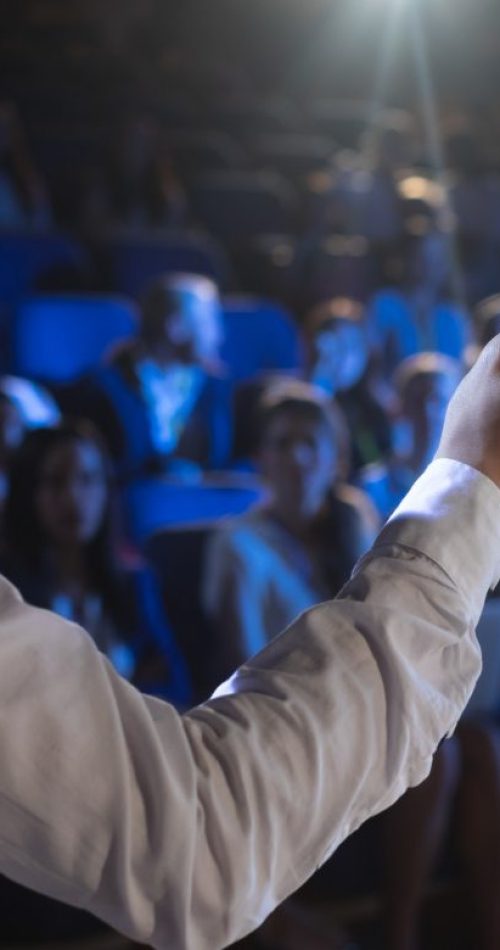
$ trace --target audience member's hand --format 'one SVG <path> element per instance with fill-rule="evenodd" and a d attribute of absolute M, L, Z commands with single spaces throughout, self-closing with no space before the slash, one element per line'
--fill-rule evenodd
<path fill-rule="evenodd" d="M 486 475 L 500 487 L 500 334 L 485 347 L 474 366 L 461 382 L 449 404 L 442 434 L 436 457 L 444 457 L 454 459 L 471 465 Z"/>

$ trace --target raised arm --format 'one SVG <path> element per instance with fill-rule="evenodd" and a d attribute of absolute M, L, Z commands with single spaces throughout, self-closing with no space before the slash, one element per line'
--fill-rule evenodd
<path fill-rule="evenodd" d="M 433 464 L 409 495 L 337 601 L 313 609 L 232 678 L 211 701 L 182 718 L 162 702 L 144 698 L 115 674 L 84 633 L 50 614 L 27 607 L 5 581 L 0 589 L 0 870 L 16 880 L 91 911 L 138 940 L 177 950 L 217 950 L 251 930 L 313 871 L 352 830 L 427 775 L 436 745 L 454 726 L 479 674 L 480 660 L 474 629 L 487 590 L 500 574 L 500 493 L 491 480 L 470 467 L 443 459 Z M 459 435 L 463 431 L 451 412 L 446 453 L 460 460 Z M 495 475 L 492 450 L 467 460 Z M 472 427 L 479 384 L 462 410 Z M 496 362 L 484 366 L 496 390 Z"/>

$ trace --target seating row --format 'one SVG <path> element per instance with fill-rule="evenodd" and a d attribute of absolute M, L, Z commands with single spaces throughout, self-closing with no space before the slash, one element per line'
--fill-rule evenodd
<path fill-rule="evenodd" d="M 11 372 L 54 387 L 73 383 L 103 362 L 110 348 L 135 335 L 138 317 L 137 305 L 129 298 L 112 295 L 76 294 L 40 294 L 25 298 L 17 307 L 11 326 Z M 289 314 L 282 307 L 264 300 L 243 296 L 224 298 L 222 312 L 224 342 L 221 351 L 222 362 L 229 381 L 235 383 L 249 379 L 259 373 L 274 371 L 294 372 L 303 366 L 303 351 L 299 330 Z"/>

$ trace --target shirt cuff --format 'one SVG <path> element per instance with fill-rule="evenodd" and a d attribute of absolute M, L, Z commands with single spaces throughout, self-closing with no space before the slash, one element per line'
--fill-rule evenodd
<path fill-rule="evenodd" d="M 488 589 L 496 586 L 500 578 L 500 491 L 491 480 L 472 467 L 454 460 L 440 458 L 433 461 L 415 483 L 382 530 L 374 546 L 396 544 L 419 551 L 442 567 L 469 603 L 475 624 L 480 616 Z"/>

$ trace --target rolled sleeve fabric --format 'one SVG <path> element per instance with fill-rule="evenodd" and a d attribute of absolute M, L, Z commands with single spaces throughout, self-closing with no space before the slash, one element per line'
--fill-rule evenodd
<path fill-rule="evenodd" d="M 144 697 L 120 679 L 83 631 L 48 613 L 28 607 L 5 580 L 0 586 L 0 871 L 23 884 L 90 910 L 132 938 L 174 950 L 218 950 L 255 928 L 279 902 L 300 885 L 361 822 L 390 805 L 408 787 L 426 778 L 439 739 L 452 731 L 480 673 L 480 655 L 474 630 L 486 593 L 500 575 L 500 491 L 487 479 L 461 463 L 441 460 L 432 464 L 403 502 L 336 601 L 312 608 L 222 686 L 210 701 L 182 717 L 165 703 Z"/>

